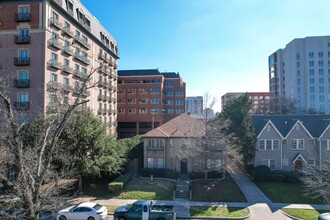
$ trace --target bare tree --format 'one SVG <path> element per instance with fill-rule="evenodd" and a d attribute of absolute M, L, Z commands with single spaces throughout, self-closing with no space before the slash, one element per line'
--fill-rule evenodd
<path fill-rule="evenodd" d="M 267 112 L 270 114 L 293 114 L 297 113 L 297 111 L 296 100 L 289 98 L 288 98 L 284 96 L 280 96 L 280 97 L 271 98 L 269 103 Z"/>
<path fill-rule="evenodd" d="M 301 178 L 302 181 L 306 187 L 307 188 L 306 193 L 309 196 L 316 198 L 320 197 L 324 199 L 326 203 L 330 205 L 330 167 L 328 166 L 322 166 L 321 168 L 317 166 L 307 166 L 304 170 L 304 174 Z"/>
<path fill-rule="evenodd" d="M 67 189 L 68 185 L 60 181 L 64 177 L 69 177 L 68 173 L 65 169 L 65 157 L 61 152 L 59 138 L 71 115 L 77 107 L 89 101 L 80 98 L 92 83 L 88 83 L 96 70 L 94 68 L 82 83 L 80 87 L 76 88 L 78 90 L 77 95 L 72 104 L 65 102 L 59 103 L 57 111 L 49 116 L 42 114 L 30 124 L 21 124 L 17 122 L 17 114 L 10 98 L 7 93 L 8 89 L 7 79 L 0 80 L 0 110 L 1 114 L 0 135 L 0 165 L 0 181 L 4 187 L 4 193 L 10 202 L 9 207 L 17 207 L 22 210 L 19 214 L 26 219 L 36 219 L 38 213 L 48 205 L 57 205 L 51 198 L 57 198 L 63 189 Z M 3 206 L 0 210 L 4 210 L 8 205 Z"/>

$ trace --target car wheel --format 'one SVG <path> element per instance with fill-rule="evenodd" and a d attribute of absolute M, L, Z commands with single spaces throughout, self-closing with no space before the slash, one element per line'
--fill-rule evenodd
<path fill-rule="evenodd" d="M 95 218 L 93 217 L 88 217 L 88 219 L 86 220 L 95 220 Z"/>
<path fill-rule="evenodd" d="M 67 218 L 63 215 L 62 214 L 59 218 L 59 220 L 67 220 Z"/>

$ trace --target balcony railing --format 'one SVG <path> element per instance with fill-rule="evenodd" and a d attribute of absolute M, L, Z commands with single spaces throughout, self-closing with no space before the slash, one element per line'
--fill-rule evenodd
<path fill-rule="evenodd" d="M 68 27 L 63 27 L 63 33 L 70 37 L 74 37 L 74 32 Z"/>
<path fill-rule="evenodd" d="M 30 42 L 30 36 L 22 35 L 15 35 L 14 38 L 14 42 L 17 44 L 29 44 Z"/>
<path fill-rule="evenodd" d="M 53 18 L 50 18 L 49 21 L 50 25 L 58 29 L 62 29 L 62 23 L 60 23 L 57 19 Z"/>
<path fill-rule="evenodd" d="M 15 57 L 14 60 L 14 65 L 19 66 L 25 66 L 30 65 L 30 57 Z"/>
<path fill-rule="evenodd" d="M 103 53 L 99 53 L 98 56 L 99 59 L 104 60 L 105 60 L 105 54 Z"/>
<path fill-rule="evenodd" d="M 98 86 L 101 87 L 103 87 L 104 83 L 104 81 L 100 80 L 98 82 Z"/>
<path fill-rule="evenodd" d="M 98 114 L 105 114 L 106 113 L 106 109 L 102 108 L 99 108 L 98 110 Z"/>
<path fill-rule="evenodd" d="M 62 43 L 61 43 L 56 39 L 52 39 L 54 38 L 48 40 L 48 45 L 56 49 L 62 49 L 63 48 Z"/>
<path fill-rule="evenodd" d="M 55 81 L 51 81 L 47 83 L 47 89 L 48 91 L 52 91 L 61 89 L 62 86 L 59 82 Z"/>
<path fill-rule="evenodd" d="M 14 86 L 17 88 L 26 88 L 30 86 L 30 80 L 26 79 L 14 79 Z"/>
<path fill-rule="evenodd" d="M 64 90 L 62 91 L 68 93 L 71 92 L 73 90 L 72 86 L 71 86 L 68 84 L 63 84 L 62 90 Z"/>
<path fill-rule="evenodd" d="M 86 21 L 78 17 L 78 21 L 83 27 L 84 25 L 84 29 L 85 28 L 89 31 L 91 31 L 91 27 L 89 26 L 87 26 L 89 25 L 84 22 Z"/>
<path fill-rule="evenodd" d="M 75 41 L 79 43 L 79 44 L 87 49 L 90 49 L 91 45 L 89 44 L 88 43 L 88 42 L 79 36 L 76 35 L 74 38 Z"/>
<path fill-rule="evenodd" d="M 73 73 L 73 68 L 67 65 L 64 65 L 62 69 L 62 71 L 66 73 L 71 74 Z"/>
<path fill-rule="evenodd" d="M 75 58 L 84 63 L 88 65 L 90 64 L 90 61 L 87 57 L 83 56 L 79 53 L 75 53 Z"/>
<path fill-rule="evenodd" d="M 90 95 L 90 91 L 84 90 L 82 90 L 80 86 L 75 86 L 72 91 L 73 91 L 74 94 L 80 94 L 81 92 L 81 96 L 89 96 Z"/>
<path fill-rule="evenodd" d="M 29 102 L 14 102 L 14 106 L 16 110 L 28 110 L 29 108 Z"/>
<path fill-rule="evenodd" d="M 31 19 L 31 14 L 27 12 L 28 13 L 15 13 L 15 21 L 18 22 L 30 21 Z"/>
<path fill-rule="evenodd" d="M 49 65 L 47 66 L 53 68 L 58 69 L 62 69 L 62 64 L 56 60 L 52 59 L 50 60 L 49 60 L 47 64 Z"/>
<path fill-rule="evenodd" d="M 100 67 L 99 70 L 100 73 L 106 73 L 106 71 L 104 67 Z"/>
<path fill-rule="evenodd" d="M 73 76 L 84 79 L 87 79 L 88 77 L 89 76 L 85 74 L 78 70 L 74 70 L 73 72 Z"/>
<path fill-rule="evenodd" d="M 74 52 L 73 49 L 69 46 L 64 46 L 63 49 L 63 53 L 65 53 L 72 56 L 73 54 L 74 56 Z"/>
<path fill-rule="evenodd" d="M 62 6 L 62 0 L 52 0 L 55 2 L 59 5 Z"/>

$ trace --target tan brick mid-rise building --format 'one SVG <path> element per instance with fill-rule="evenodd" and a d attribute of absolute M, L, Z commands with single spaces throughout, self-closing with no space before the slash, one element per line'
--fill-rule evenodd
<path fill-rule="evenodd" d="M 10 87 L 9 94 L 14 103 L 15 108 L 19 111 L 21 119 L 25 119 L 33 111 L 51 114 L 58 110 L 59 101 L 58 97 L 61 93 L 62 102 L 71 102 L 81 90 L 81 100 L 89 100 L 82 108 L 89 108 L 107 124 L 112 134 L 116 135 L 117 108 L 116 99 L 117 77 L 117 60 L 119 56 L 117 43 L 111 35 L 99 22 L 82 4 L 79 0 L 1 0 L 0 5 L 0 75 L 9 80 Z M 95 71 L 87 84 L 93 88 L 82 88 L 83 82 L 92 71 Z"/>
<path fill-rule="evenodd" d="M 185 100 L 186 94 L 185 87 L 185 83 L 178 73 L 171 72 L 161 73 L 156 69 L 148 69 L 146 70 L 118 70 L 118 77 L 118 134 L 119 138 L 129 137 L 139 134 L 143 134 L 185 112 Z"/>

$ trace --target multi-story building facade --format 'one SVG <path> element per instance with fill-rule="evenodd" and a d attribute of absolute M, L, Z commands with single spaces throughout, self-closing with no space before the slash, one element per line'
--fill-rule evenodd
<path fill-rule="evenodd" d="M 186 112 L 191 114 L 192 115 L 198 115 L 202 113 L 203 109 L 203 97 L 201 96 L 191 96 L 186 98 Z"/>
<path fill-rule="evenodd" d="M 56 112 L 60 104 L 72 102 L 79 93 L 80 100 L 89 100 L 81 108 L 89 108 L 107 124 L 112 135 L 116 134 L 116 116 L 117 60 L 119 56 L 117 43 L 111 35 L 99 22 L 82 4 L 79 0 L 2 0 L 0 4 L 0 67 L 0 74 L 8 77 L 10 85 L 9 94 L 22 120 L 28 117 L 34 112 L 49 114 Z M 87 87 L 83 85 L 88 78 Z M 92 72 L 96 72 L 89 77 Z"/>
<path fill-rule="evenodd" d="M 221 97 L 221 101 L 222 109 L 223 109 L 226 102 L 226 101 L 231 100 L 231 99 L 240 97 L 242 95 L 247 94 L 249 98 L 251 105 L 250 113 L 253 114 L 267 114 L 269 110 L 269 106 L 270 96 L 269 92 L 250 92 L 246 93 L 227 93 Z"/>
<path fill-rule="evenodd" d="M 185 111 L 185 101 L 186 93 L 185 88 L 185 83 L 180 76 L 179 73 L 170 72 L 164 73 L 160 73 L 158 69 L 147 69 L 145 70 L 119 70 L 118 73 L 118 130 L 117 130 L 119 138 L 130 137 L 139 134 L 143 134 L 150 130 L 151 130 L 179 115 Z"/>
<path fill-rule="evenodd" d="M 330 36 L 318 36 L 314 37 L 308 37 L 295 39 L 288 43 L 284 49 L 280 49 L 269 56 L 269 84 L 271 99 L 275 100 L 279 98 L 284 97 L 296 103 L 297 109 L 301 112 L 316 112 L 328 114 L 330 113 L 330 80 L 329 76 L 330 72 Z"/>

